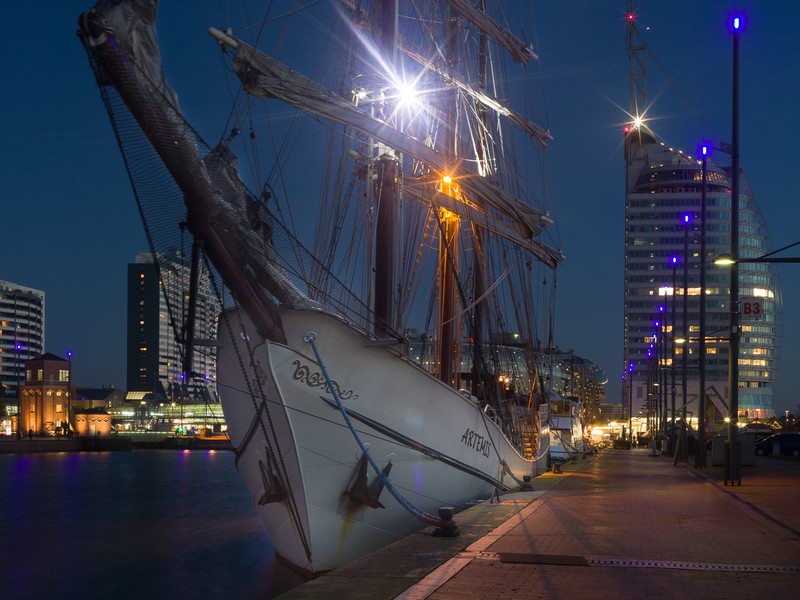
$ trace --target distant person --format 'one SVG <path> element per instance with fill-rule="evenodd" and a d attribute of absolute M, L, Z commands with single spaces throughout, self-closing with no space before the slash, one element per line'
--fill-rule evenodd
<path fill-rule="evenodd" d="M 29 435 L 29 439 L 32 440 L 34 435 L 34 432 L 32 428 L 29 428 L 28 435 Z"/>

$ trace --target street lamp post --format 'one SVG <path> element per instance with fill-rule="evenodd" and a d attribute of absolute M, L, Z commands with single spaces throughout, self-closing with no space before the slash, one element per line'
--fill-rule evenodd
<path fill-rule="evenodd" d="M 738 266 L 735 262 L 731 267 L 730 276 L 729 319 L 729 374 L 728 378 L 729 394 L 729 407 L 728 440 L 724 472 L 724 485 L 741 483 L 741 469 L 738 436 L 738 387 L 739 371 L 738 367 L 740 334 L 739 327 L 739 295 Z M 734 15 L 731 20 L 733 36 L 733 73 L 732 96 L 732 183 L 730 229 L 730 247 L 732 257 L 739 257 L 739 41 L 742 24 L 742 16 Z"/>
<path fill-rule="evenodd" d="M 659 337 L 658 328 L 661 322 L 656 320 L 656 338 L 653 347 L 653 358 L 655 359 L 651 366 L 650 373 L 652 392 L 649 411 L 650 417 L 650 425 L 649 429 L 651 449 L 651 455 L 656 457 L 656 449 L 658 425 L 658 409 L 660 405 L 660 400 L 659 345 Z"/>
<path fill-rule="evenodd" d="M 671 410 L 672 424 L 669 431 L 669 445 L 668 450 L 671 454 L 675 449 L 675 413 L 676 405 L 675 368 L 675 342 L 676 320 L 676 272 L 678 260 L 676 256 L 672 256 L 672 295 L 671 314 L 672 334 L 671 338 L 672 342 L 670 366 L 671 386 Z"/>
<path fill-rule="evenodd" d="M 71 423 L 70 421 L 71 417 L 72 381 L 72 357 L 73 353 L 70 351 L 67 352 L 68 358 L 68 379 L 67 402 L 66 420 L 67 430 L 67 436 L 71 436 Z"/>
<path fill-rule="evenodd" d="M 689 261 L 688 248 L 688 234 L 690 217 L 687 213 L 684 217 L 684 251 L 683 274 L 683 296 L 682 311 L 683 329 L 685 342 L 682 351 L 682 403 L 680 437 L 679 450 L 680 448 L 680 460 L 684 462 L 688 459 L 686 422 L 688 397 L 687 388 L 687 382 L 689 342 L 688 305 L 688 265 Z"/>
<path fill-rule="evenodd" d="M 629 442 L 632 443 L 633 441 L 632 430 L 632 419 L 633 397 L 633 379 L 634 363 L 630 362 L 628 367 L 629 391 L 628 416 L 629 423 L 628 424 L 628 434 Z"/>
<path fill-rule="evenodd" d="M 22 344 L 16 343 L 15 348 L 17 387 L 17 439 L 22 439 L 21 420 L 21 395 L 22 374 L 20 370 L 20 355 L 22 348 Z"/>
<path fill-rule="evenodd" d="M 666 453 L 667 449 L 668 427 L 669 397 L 669 368 L 667 363 L 669 355 L 668 330 L 668 300 L 665 292 L 665 300 L 663 320 L 662 345 L 662 359 L 663 363 L 662 374 L 662 392 L 663 396 L 662 403 L 662 436 L 663 440 L 662 445 L 662 450 Z"/>
<path fill-rule="evenodd" d="M 706 211 L 707 176 L 707 164 L 709 149 L 708 145 L 701 145 L 702 167 L 701 210 L 700 237 L 700 285 L 698 363 L 698 436 L 695 453 L 695 468 L 706 468 L 707 464 L 706 458 L 705 435 L 705 394 L 706 380 L 705 375 L 706 333 L 706 316 L 705 312 L 706 292 Z"/>

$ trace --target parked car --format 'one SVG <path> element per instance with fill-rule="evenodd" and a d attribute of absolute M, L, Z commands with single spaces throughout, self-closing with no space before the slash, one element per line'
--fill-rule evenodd
<path fill-rule="evenodd" d="M 757 438 L 764 437 L 774 434 L 774 429 L 767 424 L 751 422 L 746 425 L 745 426 L 742 432 L 745 433 L 754 433 Z"/>
<path fill-rule="evenodd" d="M 780 454 L 785 455 L 800 456 L 800 433 L 778 433 L 766 437 L 756 442 L 755 449 L 756 454 L 760 456 L 775 454 L 774 446 L 778 445 Z"/>

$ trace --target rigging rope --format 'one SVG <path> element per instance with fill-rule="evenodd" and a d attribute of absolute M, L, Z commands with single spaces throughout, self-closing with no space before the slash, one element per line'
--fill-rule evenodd
<path fill-rule="evenodd" d="M 444 519 L 426 512 L 416 507 L 400 494 L 369 453 L 367 448 L 356 431 L 344 407 L 324 365 L 315 340 L 317 335 L 313 332 L 307 332 L 304 337 L 304 341 L 310 344 L 325 380 L 328 389 L 331 393 L 340 412 L 347 426 L 352 434 L 363 454 L 385 487 L 400 504 L 405 509 L 423 522 L 445 529 L 455 530 L 456 526 L 454 521 Z"/>

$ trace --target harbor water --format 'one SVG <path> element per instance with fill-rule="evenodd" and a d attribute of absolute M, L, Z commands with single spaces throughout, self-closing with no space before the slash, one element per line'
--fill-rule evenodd
<path fill-rule="evenodd" d="M 236 470 L 232 451 L 143 451 L 92 453 L 0 454 L 0 584 L 5 598 L 200 598 L 270 598 L 273 554 L 271 543 L 243 482 Z"/>

